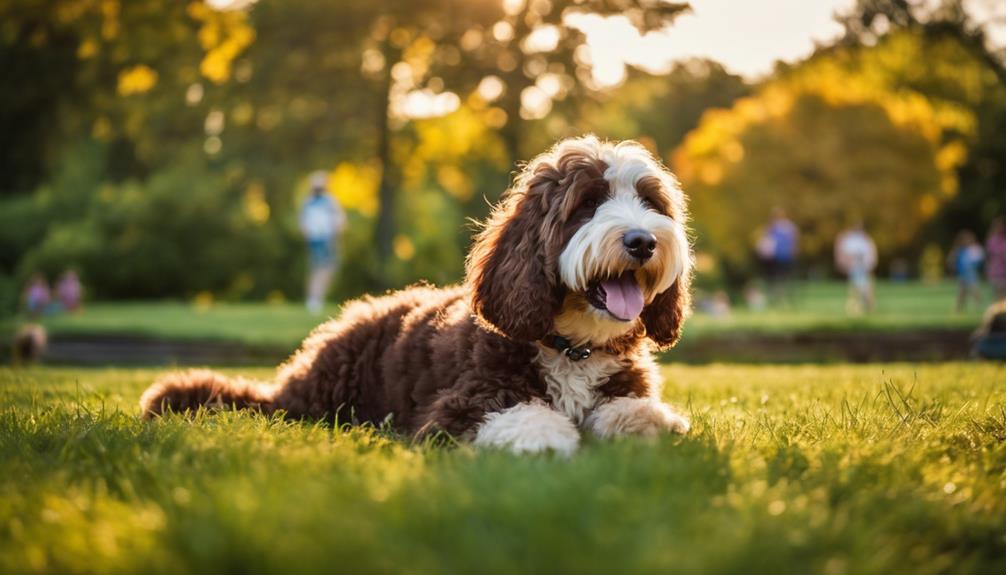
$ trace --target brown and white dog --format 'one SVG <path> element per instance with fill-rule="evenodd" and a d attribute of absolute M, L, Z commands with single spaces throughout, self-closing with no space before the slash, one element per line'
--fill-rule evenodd
<path fill-rule="evenodd" d="M 282 410 L 288 417 L 381 423 L 390 416 L 397 429 L 414 435 L 440 430 L 476 444 L 522 452 L 554 451 L 568 455 L 578 447 L 581 429 L 603 438 L 627 434 L 651 435 L 689 430 L 688 421 L 661 401 L 661 379 L 650 353 L 675 344 L 688 310 L 691 254 L 686 232 L 686 201 L 673 176 L 639 144 L 629 141 L 613 144 L 591 136 L 564 140 L 528 164 L 477 235 L 468 260 L 465 284 L 443 290 L 420 285 L 378 298 L 366 297 L 346 305 L 340 317 L 318 326 L 277 373 L 274 384 L 227 378 L 207 370 L 165 375 L 142 395 L 141 406 L 148 418 L 168 410 L 183 411 L 204 406 L 252 408 L 268 413 Z"/>

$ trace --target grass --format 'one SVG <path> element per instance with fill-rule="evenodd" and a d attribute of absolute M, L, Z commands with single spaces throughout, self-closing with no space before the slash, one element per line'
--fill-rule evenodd
<path fill-rule="evenodd" d="M 952 283 L 930 284 L 878 284 L 878 311 L 867 316 L 852 319 L 844 312 L 845 286 L 837 283 L 810 283 L 797 288 L 797 304 L 792 308 L 753 312 L 738 306 L 728 318 L 715 318 L 699 313 L 689 323 L 685 332 L 686 341 L 724 333 L 793 333 L 815 331 L 904 331 L 933 328 L 973 329 L 979 321 L 980 311 L 958 314 L 952 310 L 957 287 Z M 99 303 L 89 304 L 83 313 L 46 317 L 43 322 L 52 334 L 129 334 L 171 339 L 198 339 L 232 341 L 293 349 L 320 320 L 295 303 L 221 303 L 199 306 L 182 302 Z M 0 322 L 0 335 L 12 332 L 16 318 Z M 322 318 L 337 314 L 337 305 L 328 307 Z"/>
<path fill-rule="evenodd" d="M 157 371 L 31 369 L 0 372 L 0 572 L 203 572 L 610 573 L 643 572 L 708 573 L 1004 573 L 1006 563 L 1006 367 L 963 363 L 915 367 L 907 364 L 827 367 L 675 366 L 665 368 L 667 395 L 692 415 L 693 434 L 656 440 L 589 441 L 569 461 L 551 456 L 518 457 L 461 446 L 410 445 L 379 429 L 341 429 L 233 413 L 145 422 L 137 418 L 136 399 Z M 268 378 L 269 371 L 247 370 L 248 375 Z"/>
<path fill-rule="evenodd" d="M 686 336 L 698 338 L 719 333 L 755 333 L 788 334 L 806 332 L 909 331 L 923 329 L 975 329 L 984 311 L 971 308 L 961 314 L 955 311 L 957 285 L 953 282 L 929 283 L 908 283 L 878 282 L 876 289 L 877 309 L 868 315 L 850 316 L 846 311 L 846 285 L 839 282 L 794 284 L 794 304 L 760 311 L 752 311 L 740 306 L 735 307 L 727 318 L 717 318 L 697 313 L 686 327 Z"/>

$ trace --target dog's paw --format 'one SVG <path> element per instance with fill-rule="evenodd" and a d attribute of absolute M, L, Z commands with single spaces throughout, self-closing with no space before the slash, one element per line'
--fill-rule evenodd
<path fill-rule="evenodd" d="M 478 428 L 474 442 L 475 446 L 507 449 L 514 453 L 534 453 L 550 451 L 567 456 L 573 453 L 579 445 L 580 437 L 578 430 L 569 418 L 541 403 L 522 403 L 503 411 L 488 414 L 483 422 Z"/>
<path fill-rule="evenodd" d="M 585 426 L 600 438 L 608 438 L 623 435 L 638 435 L 652 437 L 664 432 L 687 433 L 691 427 L 688 420 L 664 403 L 654 399 L 642 398 L 620 397 L 598 407 L 586 419 Z"/>

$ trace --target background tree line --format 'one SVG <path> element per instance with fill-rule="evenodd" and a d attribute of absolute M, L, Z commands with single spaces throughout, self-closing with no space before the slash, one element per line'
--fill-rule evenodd
<path fill-rule="evenodd" d="M 609 138 L 638 138 L 673 166 L 692 196 L 700 248 L 723 279 L 741 279 L 750 267 L 750 237 L 773 204 L 787 205 L 806 231 L 808 259 L 825 260 L 830 237 L 843 218 L 862 217 L 875 226 L 884 253 L 916 259 L 928 243 L 943 242 L 960 226 L 980 230 L 1003 206 L 1006 141 L 1003 61 L 956 2 L 923 14 L 904 1 L 864 1 L 843 19 L 847 34 L 801 63 L 780 67 L 769 77 L 751 84 L 709 61 L 684 62 L 658 77 L 632 69 L 621 86 L 604 87 L 592 76 L 590 48 L 571 15 L 623 15 L 643 33 L 668 26 L 687 6 L 656 0 L 356 1 L 260 0 L 241 9 L 219 10 L 201 1 L 13 0 L 0 6 L 0 66 L 9 88 L 0 93 L 0 296 L 8 310 L 29 273 L 77 267 L 96 298 L 188 297 L 203 291 L 234 299 L 299 294 L 304 262 L 294 214 L 310 170 L 330 169 L 333 189 L 351 215 L 338 296 L 425 279 L 443 283 L 458 280 L 470 232 L 465 219 L 481 217 L 506 186 L 514 166 L 563 136 L 592 131 Z"/>

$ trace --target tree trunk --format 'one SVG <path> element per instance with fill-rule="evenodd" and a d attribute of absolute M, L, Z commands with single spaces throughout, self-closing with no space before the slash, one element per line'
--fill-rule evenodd
<path fill-rule="evenodd" d="M 385 65 L 378 92 L 380 99 L 377 108 L 377 129 L 378 133 L 377 152 L 381 173 L 378 193 L 379 205 L 375 230 L 375 239 L 378 262 L 377 276 L 378 287 L 384 289 L 391 287 L 388 272 L 395 232 L 395 218 L 396 192 L 393 180 L 393 167 L 390 155 L 390 145 L 391 135 L 389 123 L 390 105 L 390 91 L 392 86 L 391 67 L 397 60 L 394 56 L 394 50 L 390 45 L 389 40 L 385 39 L 382 48 L 385 59 Z"/>

